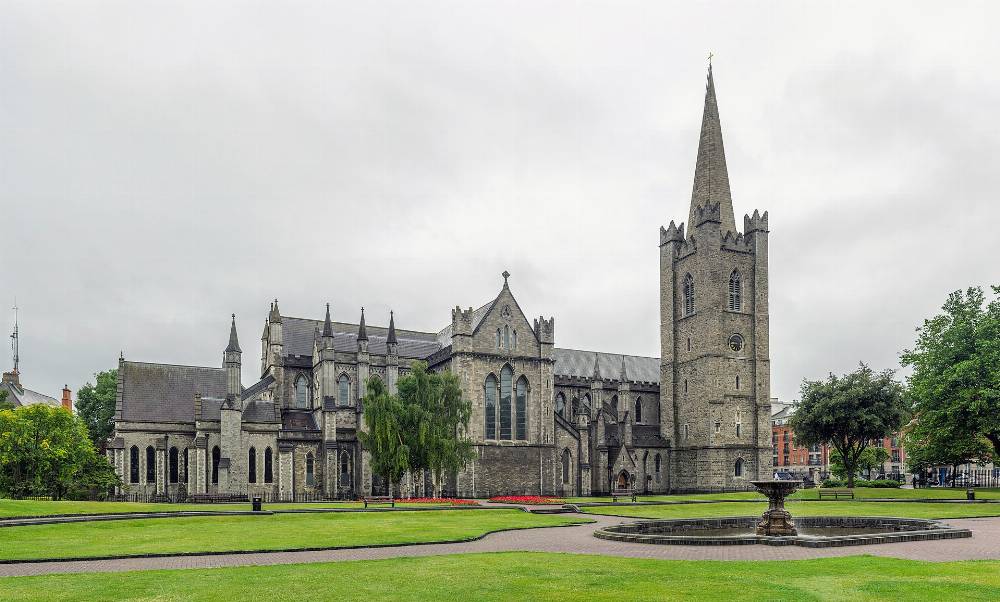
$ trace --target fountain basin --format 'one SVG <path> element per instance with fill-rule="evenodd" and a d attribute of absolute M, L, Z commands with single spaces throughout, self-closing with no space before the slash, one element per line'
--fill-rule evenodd
<path fill-rule="evenodd" d="M 919 519 L 884 517 L 796 517 L 797 535 L 773 536 L 756 534 L 760 518 L 748 516 L 702 519 L 649 520 L 610 526 L 595 531 L 595 537 L 608 540 L 665 545 L 796 545 L 815 548 L 890 543 L 906 541 L 961 538 L 971 537 L 971 530 L 952 527 L 939 521 Z"/>

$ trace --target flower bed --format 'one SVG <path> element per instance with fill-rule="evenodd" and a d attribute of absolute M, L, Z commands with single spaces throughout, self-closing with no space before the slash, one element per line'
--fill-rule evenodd
<path fill-rule="evenodd" d="M 425 497 L 421 498 L 398 498 L 394 501 L 398 504 L 400 503 L 421 504 L 454 505 L 478 505 L 477 501 L 469 499 L 447 498 L 442 498 Z"/>
<path fill-rule="evenodd" d="M 490 498 L 489 502 L 500 503 L 528 504 L 537 505 L 548 505 L 561 504 L 564 502 L 560 498 L 537 496 L 499 496 Z"/>

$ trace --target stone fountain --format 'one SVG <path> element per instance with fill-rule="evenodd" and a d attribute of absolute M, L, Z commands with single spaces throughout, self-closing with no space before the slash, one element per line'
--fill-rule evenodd
<path fill-rule="evenodd" d="M 752 481 L 753 486 L 768 498 L 770 504 L 756 527 L 756 534 L 760 536 L 794 536 L 798 534 L 789 512 L 784 507 L 784 499 L 802 485 L 802 481 L 774 480 Z"/>

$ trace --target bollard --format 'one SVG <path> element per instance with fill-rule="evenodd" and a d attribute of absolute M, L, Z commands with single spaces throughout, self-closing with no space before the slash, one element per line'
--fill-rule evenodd
<path fill-rule="evenodd" d="M 257 512 L 262 512 L 262 497 L 253 497 L 252 500 L 252 511 Z"/>

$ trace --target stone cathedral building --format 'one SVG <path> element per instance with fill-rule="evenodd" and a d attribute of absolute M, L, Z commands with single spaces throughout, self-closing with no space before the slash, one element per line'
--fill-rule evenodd
<path fill-rule="evenodd" d="M 475 459 L 444 485 L 445 492 L 472 498 L 507 493 L 592 495 L 627 486 L 649 493 L 742 487 L 771 473 L 769 390 L 767 213 L 744 216 L 742 232 L 735 222 L 713 77 L 709 69 L 688 223 L 659 229 L 660 359 L 556 347 L 555 318 L 528 318 L 512 292 L 506 271 L 498 294 L 477 308 L 453 308 L 449 322 L 437 333 L 398 329 L 390 312 L 387 327 L 368 326 L 363 309 L 357 323 L 333 321 L 329 304 L 322 319 L 291 317 L 272 302 L 261 335 L 259 380 L 246 387 L 240 382 L 243 357 L 234 315 L 221 367 L 198 367 L 119 360 L 115 430 L 108 454 L 130 492 L 165 495 L 244 493 L 284 499 L 309 496 L 350 497 L 384 491 L 385 484 L 371 474 L 368 455 L 359 442 L 366 382 L 378 377 L 393 391 L 415 361 L 425 361 L 433 371 L 454 371 L 474 409 L 468 432 L 476 447 Z M 422 495 L 429 485 L 422 475 L 406 475 L 403 491 Z"/>

